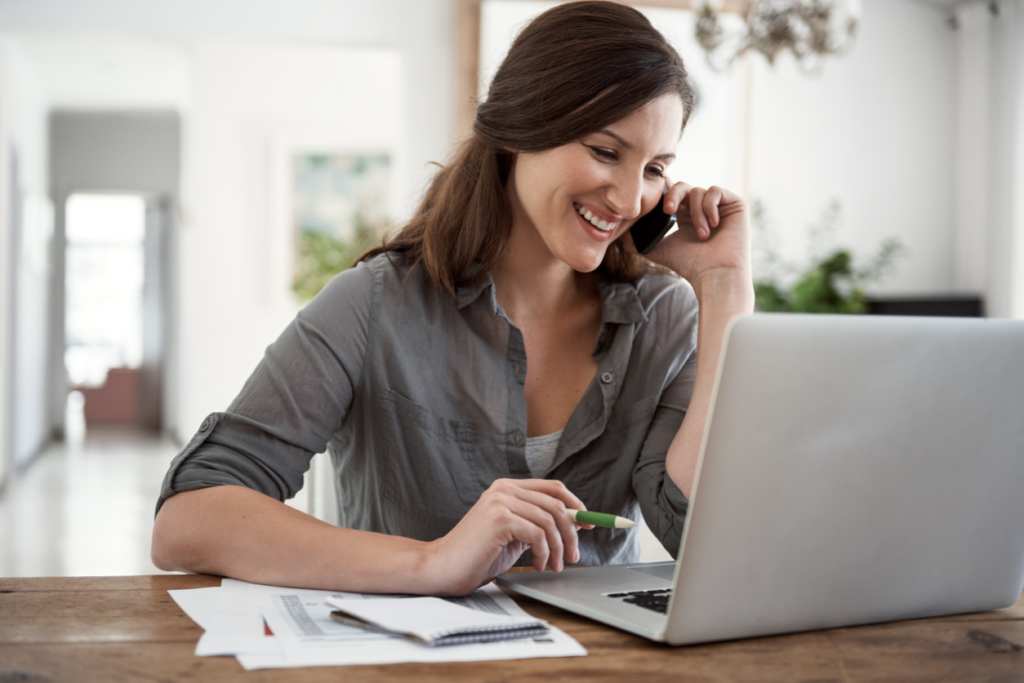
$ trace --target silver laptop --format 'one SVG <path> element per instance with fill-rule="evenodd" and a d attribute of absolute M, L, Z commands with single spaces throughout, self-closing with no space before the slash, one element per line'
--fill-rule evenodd
<path fill-rule="evenodd" d="M 1024 587 L 1024 321 L 772 314 L 738 318 L 731 326 L 720 366 L 678 561 L 502 575 L 497 582 L 503 587 L 657 641 L 685 644 L 994 609 L 1014 604 Z"/>

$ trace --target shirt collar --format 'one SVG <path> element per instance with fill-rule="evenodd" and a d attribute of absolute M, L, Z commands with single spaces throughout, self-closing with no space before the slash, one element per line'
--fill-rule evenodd
<path fill-rule="evenodd" d="M 647 321 L 648 319 L 638 293 L 638 282 L 615 282 L 602 273 L 598 273 L 598 285 L 602 303 L 602 323 L 628 324 Z M 483 278 L 471 285 L 457 287 L 458 306 L 460 310 L 472 303 L 487 289 L 491 289 L 492 306 L 498 311 L 493 287 L 494 283 L 491 274 L 487 273 Z"/>
<path fill-rule="evenodd" d="M 458 303 L 458 307 L 460 310 L 472 303 L 488 288 L 493 289 L 493 280 L 491 274 L 488 273 L 474 284 L 463 286 L 459 286 L 456 291 Z M 494 298 L 492 292 L 492 299 Z"/>
<path fill-rule="evenodd" d="M 648 318 L 638 293 L 638 287 L 642 279 L 632 282 L 615 282 L 602 273 L 598 275 L 598 285 L 602 301 L 602 323 L 629 324 L 639 322 L 647 322 Z"/>

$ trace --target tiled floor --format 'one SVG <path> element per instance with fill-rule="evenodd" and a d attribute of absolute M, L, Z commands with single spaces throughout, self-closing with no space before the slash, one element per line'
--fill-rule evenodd
<path fill-rule="evenodd" d="M 171 442 L 149 433 L 129 429 L 93 428 L 80 441 L 51 446 L 22 476 L 13 478 L 0 498 L 0 577 L 126 575 L 162 573 L 151 563 L 149 550 L 155 503 L 163 476 L 178 448 Z"/>

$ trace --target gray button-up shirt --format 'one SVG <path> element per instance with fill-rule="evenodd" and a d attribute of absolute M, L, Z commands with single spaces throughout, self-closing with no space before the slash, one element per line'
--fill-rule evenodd
<path fill-rule="evenodd" d="M 495 478 L 531 478 L 525 457 L 527 414 L 524 386 L 528 367 L 523 335 L 499 306 L 490 275 L 474 286 L 459 288 L 457 300 L 431 287 L 418 267 L 408 273 L 401 255 L 392 255 L 393 264 L 383 255 L 337 276 L 296 318 L 276 340 L 227 411 L 210 415 L 167 472 L 158 505 L 177 492 L 228 484 L 247 486 L 282 501 L 296 495 L 313 454 L 327 450 L 332 455 L 341 526 L 433 541 L 451 530 Z M 688 502 L 665 472 L 665 455 L 686 411 L 694 382 L 698 303 L 688 283 L 674 276 L 651 274 L 634 283 L 616 283 L 599 276 L 603 323 L 593 354 L 600 367 L 566 425 L 546 478 L 561 479 L 589 508 L 638 520 L 639 513 L 673 556 L 678 549 Z M 581 565 L 635 562 L 640 555 L 637 530 L 596 529 L 580 533 Z M 530 564 L 529 552 L 519 564 Z"/>

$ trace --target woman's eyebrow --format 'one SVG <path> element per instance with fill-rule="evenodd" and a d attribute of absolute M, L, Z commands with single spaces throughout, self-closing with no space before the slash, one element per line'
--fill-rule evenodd
<path fill-rule="evenodd" d="M 622 137 L 607 129 L 602 129 L 597 133 L 606 135 L 614 139 L 625 148 L 629 149 L 633 149 L 633 145 Z M 654 159 L 661 160 L 672 160 L 676 158 L 675 153 L 664 153 L 654 157 Z"/>

